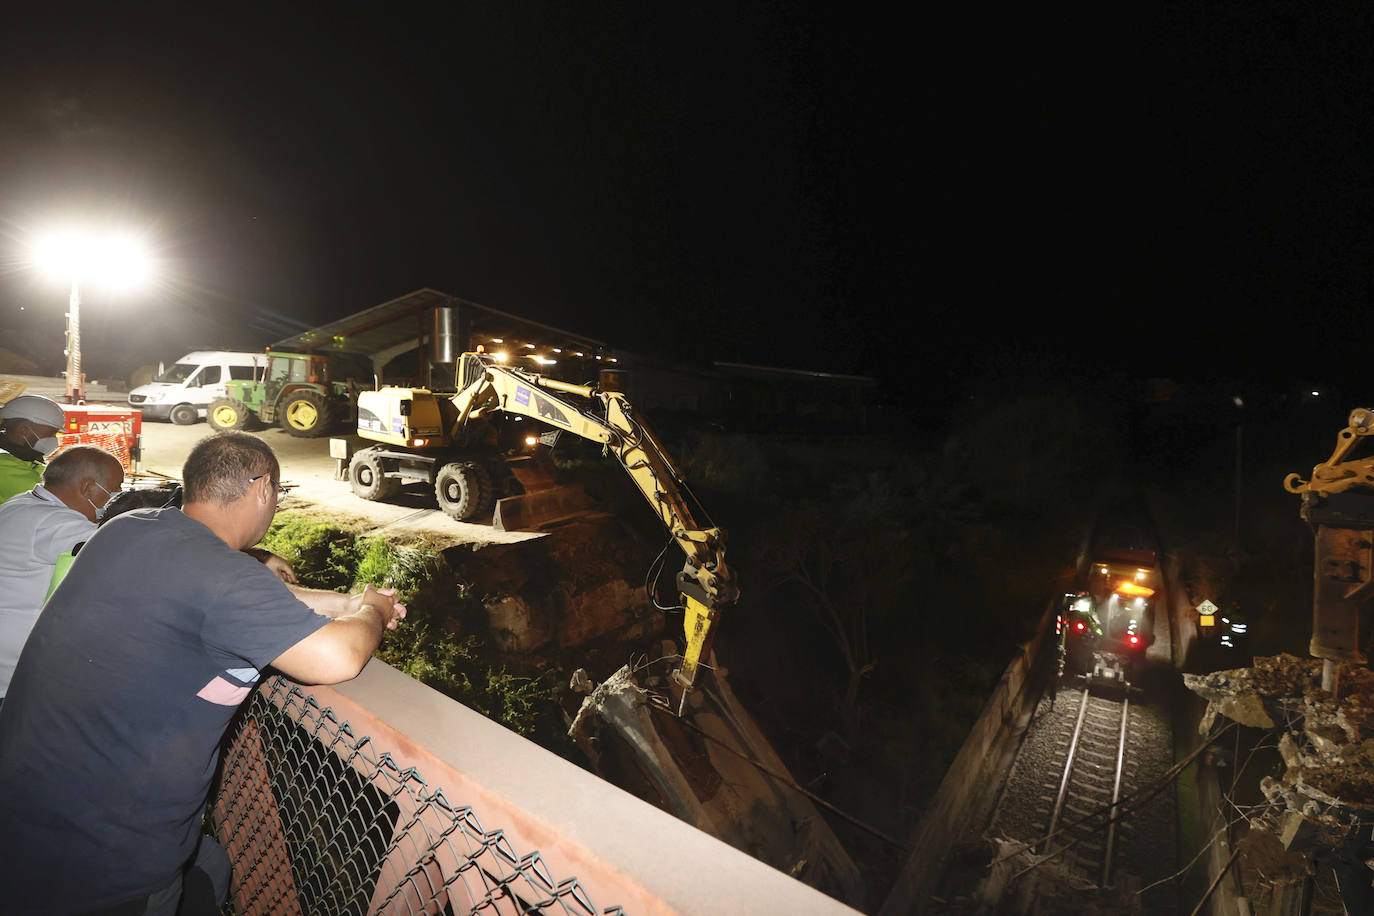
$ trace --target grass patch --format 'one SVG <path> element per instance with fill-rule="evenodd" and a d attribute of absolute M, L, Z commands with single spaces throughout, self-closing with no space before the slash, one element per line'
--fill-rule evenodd
<path fill-rule="evenodd" d="M 551 700 L 551 687 L 543 675 L 533 678 L 511 674 L 504 666 L 497 668 L 486 663 L 481 656 L 483 646 L 476 636 L 463 636 L 450 632 L 430 616 L 420 611 L 410 611 L 406 624 L 386 637 L 375 655 L 404 673 L 523 735 L 530 736 L 535 732 L 541 712 Z"/>
<path fill-rule="evenodd" d="M 484 658 L 485 646 L 478 636 L 457 633 L 458 621 L 484 616 L 479 602 L 462 586 L 442 576 L 438 553 L 421 545 L 397 544 L 383 538 L 362 537 L 333 524 L 281 513 L 274 522 L 260 545 L 292 563 L 301 586 L 356 593 L 367 583 L 395 589 L 408 612 L 404 626 L 386 633 L 375 655 L 402 672 L 523 735 L 533 735 L 545 710 L 553 705 L 551 678 L 548 671 L 532 677 L 511 673 L 505 665 L 496 666 Z"/>

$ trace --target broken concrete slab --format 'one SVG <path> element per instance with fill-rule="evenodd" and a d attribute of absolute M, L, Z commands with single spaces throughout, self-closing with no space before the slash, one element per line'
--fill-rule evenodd
<path fill-rule="evenodd" d="M 1253 817 L 1251 826 L 1277 835 L 1286 849 L 1300 850 L 1342 846 L 1357 826 L 1374 818 L 1374 675 L 1361 666 L 1341 665 L 1337 680 L 1340 686 L 1337 695 L 1321 688 L 1323 661 L 1283 655 L 1254 659 L 1252 667 L 1184 677 L 1186 686 L 1209 702 L 1203 732 L 1209 735 L 1216 716 L 1223 716 L 1246 726 L 1282 730 L 1278 748 L 1285 767 L 1280 777 L 1264 777 L 1260 787 L 1272 808 Z"/>
<path fill-rule="evenodd" d="M 727 673 L 710 658 L 710 676 L 701 678 L 688 700 L 682 719 L 674 714 L 666 677 L 671 658 L 633 672 L 627 665 L 597 686 L 583 703 L 568 733 L 603 776 L 731 845 L 853 906 L 863 906 L 864 886 L 860 872 L 812 801 L 796 786 L 783 763 L 729 687 Z M 627 778 L 629 769 L 637 770 L 639 778 Z"/>

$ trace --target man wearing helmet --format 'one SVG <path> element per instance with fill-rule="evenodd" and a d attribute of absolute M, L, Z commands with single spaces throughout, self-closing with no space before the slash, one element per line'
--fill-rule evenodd
<path fill-rule="evenodd" d="M 59 447 L 57 433 L 65 426 L 65 415 L 57 402 L 39 395 L 22 395 L 8 401 L 0 410 L 0 503 L 30 490 L 41 482 L 44 459 Z"/>

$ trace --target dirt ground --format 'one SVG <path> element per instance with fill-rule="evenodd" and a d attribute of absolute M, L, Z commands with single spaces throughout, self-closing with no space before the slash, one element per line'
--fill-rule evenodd
<path fill-rule="evenodd" d="M 500 531 L 489 526 L 456 521 L 438 510 L 433 495 L 414 487 L 385 503 L 365 501 L 353 494 L 348 483 L 335 477 L 337 461 L 329 455 L 329 437 L 298 438 L 276 428 L 250 432 L 270 444 L 282 465 L 282 483 L 290 492 L 282 508 L 305 509 L 370 534 L 385 530 L 403 535 L 418 535 L 437 543 L 515 543 L 545 536 L 537 533 Z M 188 426 L 144 419 L 142 430 L 142 457 L 126 485 L 148 484 L 160 478 L 179 479 L 185 457 L 197 442 L 215 432 L 204 420 Z M 45 395 L 61 402 L 64 392 L 62 379 L 5 375 L 27 384 L 24 393 Z M 128 407 L 126 393 L 106 390 L 96 382 L 87 388 L 88 403 Z M 335 435 L 348 439 L 354 450 L 366 443 L 343 427 Z"/>
<path fill-rule="evenodd" d="M 303 509 L 375 533 L 383 529 L 399 533 L 416 533 L 441 543 L 515 543 L 543 536 L 527 532 L 504 532 L 491 527 L 454 520 L 437 508 L 433 494 L 414 486 L 388 502 L 371 502 L 355 496 L 347 482 L 336 478 L 337 461 L 329 455 L 329 436 L 313 439 L 296 437 L 278 428 L 250 431 L 273 447 L 282 468 L 282 481 L 289 494 L 282 508 Z M 142 437 L 143 456 L 138 468 L 143 475 L 179 478 L 184 457 L 197 442 L 215 432 L 205 422 L 180 427 L 165 421 L 144 421 Z M 344 434 L 354 451 L 368 444 L 355 435 Z"/>

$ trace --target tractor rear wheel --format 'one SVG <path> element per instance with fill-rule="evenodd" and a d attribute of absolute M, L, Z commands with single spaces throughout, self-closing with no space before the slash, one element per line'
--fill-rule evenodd
<path fill-rule="evenodd" d="M 491 478 L 485 467 L 475 462 L 450 462 L 439 469 L 435 479 L 435 494 L 440 508 L 452 518 L 462 521 L 479 517 L 484 512 L 491 512 Z"/>
<path fill-rule="evenodd" d="M 299 437 L 319 437 L 327 432 L 333 421 L 333 412 L 331 403 L 315 391 L 301 391 L 290 395 L 286 398 L 280 413 L 279 424 L 290 434 Z"/>
<path fill-rule="evenodd" d="M 212 428 L 222 431 L 239 430 L 246 429 L 251 422 L 252 412 L 240 401 L 229 398 L 217 398 L 211 404 L 207 411 L 207 421 Z"/>
<path fill-rule="evenodd" d="M 383 500 L 396 494 L 402 487 L 401 480 L 385 476 L 382 461 L 376 454 L 376 449 L 369 448 L 358 451 L 353 455 L 349 465 L 349 481 L 354 494 L 369 501 Z"/>

